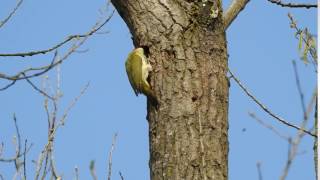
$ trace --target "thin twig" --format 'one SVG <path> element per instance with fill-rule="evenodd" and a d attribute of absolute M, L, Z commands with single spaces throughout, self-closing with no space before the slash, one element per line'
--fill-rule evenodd
<path fill-rule="evenodd" d="M 290 138 L 289 142 L 287 162 L 286 163 L 283 172 L 282 170 L 282 174 L 279 179 L 281 180 L 285 180 L 288 174 L 294 159 L 296 156 L 298 152 L 298 147 L 302 139 L 305 134 L 304 132 L 300 131 L 299 131 L 295 139 L 293 140 Z"/>
<path fill-rule="evenodd" d="M 48 169 L 48 164 L 49 158 L 48 154 L 46 154 L 45 159 L 43 171 L 42 175 L 41 180 L 45 180 L 45 178 L 48 172 L 47 167 Z"/>
<path fill-rule="evenodd" d="M 54 178 L 57 179 L 60 177 L 60 175 L 59 177 L 56 169 L 54 158 L 53 155 L 53 142 L 52 145 L 50 149 L 49 148 L 50 160 L 51 172 Z"/>
<path fill-rule="evenodd" d="M 51 124 L 51 116 L 50 114 L 48 104 L 49 100 L 45 95 L 44 100 L 44 106 L 47 118 L 48 128 L 48 139 L 49 139 L 51 135 L 50 135 L 52 131 L 50 130 L 52 129 L 51 126 L 52 122 Z M 49 160 L 49 156 L 47 152 L 45 155 L 44 167 L 42 175 L 41 180 L 44 180 L 46 177 L 47 173 L 47 169 Z M 42 82 L 42 90 L 47 93 L 48 93 L 47 87 L 48 85 L 47 86 L 48 77 L 45 77 Z M 57 100 L 56 98 L 55 101 Z"/>
<path fill-rule="evenodd" d="M 21 138 L 20 131 L 18 126 L 17 119 L 15 114 L 13 114 L 13 118 L 16 134 L 17 138 L 16 151 L 15 156 L 11 158 L 0 158 L 0 161 L 3 162 L 16 162 L 17 158 L 18 159 L 24 154 L 20 153 L 21 151 Z M 17 165 L 16 163 L 16 168 L 18 168 Z"/>
<path fill-rule="evenodd" d="M 46 154 L 47 157 L 47 148 L 48 144 L 47 144 L 40 154 L 38 158 L 38 162 L 37 160 L 36 165 L 37 163 L 36 167 L 35 180 L 38 180 L 39 178 L 39 177 L 42 167 L 43 160 Z M 42 177 L 43 179 L 46 175 L 46 170 L 44 170 Z"/>
<path fill-rule="evenodd" d="M 18 126 L 17 119 L 15 114 L 13 114 L 14 125 L 15 127 L 17 136 L 18 144 L 16 155 L 18 156 L 20 154 L 21 148 L 21 138 L 20 131 Z"/>
<path fill-rule="evenodd" d="M 272 126 L 266 123 L 257 117 L 254 113 L 251 112 L 247 113 L 250 114 L 248 115 L 259 123 L 266 128 L 270 130 L 280 137 L 280 138 L 284 139 L 288 141 L 289 137 L 285 135 L 282 134 Z"/>
<path fill-rule="evenodd" d="M 45 96 L 44 102 L 44 106 L 46 111 L 48 124 L 48 142 L 41 154 L 40 154 L 38 162 L 36 177 L 36 179 L 38 178 L 41 171 L 41 169 L 43 165 L 43 159 L 45 158 L 43 173 L 41 179 L 45 179 L 45 178 L 47 174 L 47 166 L 49 165 L 48 171 L 52 170 L 51 171 L 51 178 L 57 179 L 61 178 L 58 174 L 55 165 L 54 156 L 53 158 L 53 153 L 54 147 L 53 149 L 54 143 L 55 133 L 58 127 L 55 124 L 57 118 L 58 108 L 58 103 L 60 96 L 60 72 L 58 68 L 57 75 L 57 89 L 55 92 L 54 98 L 50 99 L 53 105 L 53 109 L 51 113 L 51 115 L 48 108 L 48 100 L 49 100 L 47 96 Z M 43 84 L 43 90 L 42 90 L 45 94 L 49 94 L 47 92 L 46 81 L 44 81 Z"/>
<path fill-rule="evenodd" d="M 15 156 L 11 158 L 0 158 L 0 162 L 8 162 L 9 163 L 14 161 L 18 158 L 19 158 L 25 154 L 23 153 L 21 154 L 20 154 L 17 156 Z M 32 147 L 33 145 L 34 144 L 29 144 L 31 145 L 27 148 L 26 153 L 28 153 Z"/>
<path fill-rule="evenodd" d="M 298 126 L 288 122 L 288 121 L 281 117 L 275 114 L 271 111 L 264 105 L 259 101 L 249 92 L 245 86 L 243 86 L 239 79 L 236 77 L 234 75 L 229 68 L 228 71 L 229 72 L 231 76 L 244 92 L 260 107 L 268 114 L 280 122 L 288 126 L 304 132 L 311 136 L 316 137 L 318 136 L 311 132 L 310 132 L 307 130 Z"/>
<path fill-rule="evenodd" d="M 41 179 L 45 179 L 45 178 L 47 174 L 47 167 L 50 162 L 51 170 L 52 172 L 52 165 L 50 157 L 50 152 L 51 152 L 54 141 L 55 133 L 56 131 L 51 129 L 51 126 L 48 130 L 48 138 L 47 143 L 44 148 L 40 154 L 38 158 L 36 170 L 35 180 L 38 180 L 43 166 L 43 161 L 45 160 L 43 173 Z"/>
<path fill-rule="evenodd" d="M 292 161 L 293 159 L 291 158 L 292 154 L 292 139 L 290 138 L 288 142 L 289 142 L 288 145 L 288 151 L 287 156 L 288 154 L 286 165 L 280 178 L 280 180 L 284 180 L 286 177 L 289 171 L 290 165 L 291 167 Z"/>
<path fill-rule="evenodd" d="M 98 179 L 96 175 L 95 168 L 95 162 L 93 159 L 90 163 L 89 170 L 90 168 L 90 173 L 93 179 L 93 180 L 97 180 Z"/>
<path fill-rule="evenodd" d="M 54 67 L 54 63 L 59 52 L 55 51 L 54 56 L 52 59 L 50 64 L 48 65 L 36 68 L 33 68 L 33 67 L 25 69 L 19 72 L 14 75 L 10 76 L 2 73 L 0 73 L 0 78 L 9 80 L 14 81 L 20 80 L 28 78 L 30 78 L 34 77 L 39 76 L 47 72 Z M 35 73 L 31 75 L 27 75 L 23 76 L 23 74 L 26 74 L 31 71 L 41 71 L 36 73 Z M 21 77 L 22 76 L 24 77 Z"/>
<path fill-rule="evenodd" d="M 121 172 L 122 171 L 119 171 L 119 175 L 121 179 L 122 180 L 124 180 L 124 178 Z"/>
<path fill-rule="evenodd" d="M 86 35 L 87 36 L 83 36 L 82 40 L 80 40 L 77 44 L 73 44 L 71 47 L 63 57 L 56 61 L 55 62 L 57 55 L 57 51 L 55 51 L 54 57 L 49 65 L 47 65 L 35 68 L 28 68 L 21 71 L 11 76 L 1 73 L 0 74 L 0 78 L 10 80 L 13 82 L 0 89 L 0 91 L 3 90 L 7 89 L 13 85 L 14 85 L 17 80 L 23 80 L 23 79 L 36 77 L 44 74 L 50 70 L 54 67 L 62 63 L 74 52 L 92 35 L 94 34 L 104 26 L 110 20 L 114 13 L 114 9 L 111 14 L 101 23 L 99 20 Z M 30 72 L 35 72 L 36 71 L 38 72 L 28 75 L 26 74 Z"/>
<path fill-rule="evenodd" d="M 27 140 L 25 140 L 23 151 L 22 152 L 21 136 L 18 124 L 17 119 L 15 114 L 13 114 L 13 118 L 16 134 L 16 135 L 14 138 L 13 142 L 16 148 L 15 155 L 14 157 L 10 158 L 0 158 L 0 162 L 6 162 L 10 163 L 13 162 L 15 166 L 16 170 L 15 174 L 13 178 L 17 178 L 18 175 L 20 175 L 20 179 L 26 180 L 26 154 L 28 153 L 32 146 L 32 144 L 30 144 L 29 148 L 27 145 Z M 0 148 L 0 156 L 3 150 L 3 143 L 1 143 Z M 23 174 L 21 173 L 20 172 L 22 165 L 23 167 Z M 20 158 L 21 157 L 23 157 L 23 161 L 21 163 Z"/>
<path fill-rule="evenodd" d="M 294 74 L 296 82 L 296 85 L 298 90 L 299 98 L 300 96 L 301 107 L 303 111 L 303 113 L 304 119 L 305 119 L 307 115 L 306 116 L 306 112 L 307 114 L 304 100 L 304 96 L 300 82 L 300 80 L 296 64 L 297 63 L 293 60 L 292 62 L 294 70 Z"/>
<path fill-rule="evenodd" d="M 75 180 L 79 180 L 79 170 L 77 166 L 75 168 Z"/>
<path fill-rule="evenodd" d="M 65 121 L 66 118 L 70 111 L 82 96 L 83 94 L 84 96 L 84 94 L 90 85 L 90 82 L 88 82 L 81 91 L 79 95 L 75 98 L 74 99 L 67 108 L 62 116 L 61 121 L 60 119 L 60 124 L 63 125 L 64 125 Z"/>
<path fill-rule="evenodd" d="M 16 12 L 20 6 L 22 4 L 23 0 L 19 0 L 15 7 L 4 20 L 0 21 L 0 28 L 5 25 Z"/>
<path fill-rule="evenodd" d="M 288 141 L 289 146 L 288 153 L 288 158 L 281 176 L 280 175 L 280 180 L 285 180 L 288 174 L 293 161 L 297 155 L 298 153 L 298 148 L 301 142 L 301 141 L 305 134 L 305 132 L 301 130 L 300 129 L 297 133 L 296 137 L 292 140 L 291 137 Z M 313 105 L 315 104 L 317 95 L 317 91 L 315 90 L 312 97 L 306 110 L 306 114 L 303 115 L 303 120 L 300 127 L 303 129 L 305 128 L 307 124 L 309 119 L 309 115 L 310 115 L 313 109 Z M 317 139 L 316 137 L 315 139 Z"/>
<path fill-rule="evenodd" d="M 99 30 L 110 20 L 113 15 L 115 11 L 113 10 L 111 14 L 105 19 L 103 23 L 102 23 L 95 28 L 92 29 L 88 32 L 84 34 L 71 35 L 61 42 L 55 45 L 50 48 L 43 50 L 39 50 L 26 52 L 10 53 L 1 53 L 0 56 L 19 56 L 21 57 L 30 56 L 42 54 L 45 54 L 52 51 L 57 49 L 68 42 L 74 39 L 77 39 L 86 37 L 90 36 L 94 34 Z"/>
<path fill-rule="evenodd" d="M 56 178 L 60 178 L 57 174 L 56 172 L 52 154 L 52 147 L 54 142 L 54 138 L 57 131 L 59 127 L 65 123 L 65 120 L 69 112 L 72 108 L 77 103 L 79 99 L 85 92 L 89 85 L 89 83 L 81 90 L 80 95 L 75 98 L 68 107 L 65 111 L 65 112 L 62 116 L 59 121 L 59 124 L 55 125 L 55 123 L 58 109 L 57 107 L 57 103 L 58 97 L 53 100 L 51 100 L 53 104 L 53 111 L 51 115 L 49 113 L 49 123 L 50 123 L 48 131 L 49 131 L 48 135 L 48 139 L 47 143 L 44 148 L 40 154 L 38 159 L 36 172 L 35 179 L 36 180 L 38 180 L 42 167 L 43 161 L 45 157 L 48 157 L 50 162 L 52 175 Z"/>
<path fill-rule="evenodd" d="M 56 61 L 55 61 L 57 57 L 57 51 L 55 51 L 54 57 L 49 65 L 42 66 L 37 68 L 28 68 L 17 73 L 15 75 L 9 76 L 2 73 L 0 73 L 0 78 L 14 81 L 23 79 L 36 77 L 41 75 L 47 72 L 53 68 L 54 67 L 62 63 L 74 52 L 93 34 L 105 25 L 111 18 L 114 12 L 114 10 L 111 15 L 109 15 L 107 19 L 101 24 L 99 23 L 101 22 L 97 22 L 92 29 L 92 30 L 87 33 L 87 36 L 84 36 L 80 42 L 76 44 L 73 44 L 71 47 L 63 57 Z M 26 74 L 31 71 L 41 71 L 30 75 L 23 76 L 23 74 Z"/>
<path fill-rule="evenodd" d="M 261 180 L 263 180 L 262 172 L 261 167 L 261 162 L 257 162 L 256 166 L 257 166 L 258 175 L 258 179 Z"/>
<path fill-rule="evenodd" d="M 32 81 L 28 79 L 30 78 L 26 78 L 26 80 L 33 88 L 34 89 L 44 96 L 52 100 L 54 100 L 54 97 L 52 97 L 45 92 L 40 89 L 33 83 L 32 82 Z"/>
<path fill-rule="evenodd" d="M 13 81 L 1 88 L 0 87 L 0 91 L 3 91 L 14 85 L 16 82 L 16 80 L 13 80 Z"/>
<path fill-rule="evenodd" d="M 116 141 L 117 135 L 117 133 L 115 133 L 113 137 L 112 144 L 109 154 L 108 169 L 108 178 L 106 179 L 111 180 L 112 168 L 112 156 Z"/>
<path fill-rule="evenodd" d="M 1 158 L 4 148 L 4 144 L 5 143 L 1 142 L 0 147 L 0 156 Z"/>
<path fill-rule="evenodd" d="M 14 177 L 16 178 L 16 176 L 20 175 L 22 179 L 22 175 L 20 174 L 21 164 L 19 157 L 18 157 L 20 153 L 21 151 L 21 137 L 17 121 L 15 114 L 14 113 L 13 118 L 15 127 L 17 136 L 18 137 L 13 139 L 15 140 L 14 142 L 16 145 L 16 157 L 17 157 L 14 161 L 14 164 L 16 169 L 16 173 Z"/>
<path fill-rule="evenodd" d="M 62 63 L 74 52 L 87 40 L 87 38 L 94 34 L 106 24 L 110 20 L 114 13 L 114 9 L 111 14 L 110 14 L 101 24 L 99 20 L 87 34 L 87 36 L 84 36 L 80 42 L 76 44 L 73 44 L 72 46 L 63 57 L 56 61 L 55 61 L 57 57 L 57 51 L 55 51 L 54 57 L 49 65 L 42 66 L 37 68 L 28 68 L 21 71 L 11 76 L 5 75 L 7 74 L 0 73 L 0 78 L 10 80 L 13 82 L 0 89 L 0 91 L 3 90 L 7 89 L 13 85 L 14 85 L 17 80 L 23 80 L 23 79 L 36 77 L 44 74 L 50 70 L 54 67 Z M 34 72 L 36 71 L 41 71 L 28 75 L 26 74 L 29 72 Z"/>
<path fill-rule="evenodd" d="M 24 180 L 28 179 L 27 178 L 26 171 L 26 158 L 27 144 L 27 140 L 25 140 L 23 158 L 23 170 Z"/>
<path fill-rule="evenodd" d="M 58 110 L 57 108 L 57 104 L 58 98 L 54 98 L 50 99 L 50 103 L 51 101 L 53 105 L 53 109 L 51 114 L 49 111 L 48 106 L 48 100 L 49 102 L 48 96 L 44 96 L 44 106 L 47 114 L 48 130 L 48 138 L 47 143 L 42 151 L 39 156 L 36 169 L 36 173 L 35 178 L 37 180 L 39 177 L 43 166 L 42 177 L 41 175 L 41 180 L 45 179 L 49 171 L 51 170 L 52 174 L 53 177 L 54 175 L 54 179 L 57 179 L 57 175 L 54 171 L 54 165 L 52 162 L 51 156 L 50 156 L 52 152 L 55 134 L 54 133 L 56 116 Z M 45 94 L 49 94 L 47 92 L 46 81 L 43 81 L 43 87 L 42 85 L 43 90 L 42 90 Z"/>
<path fill-rule="evenodd" d="M 287 3 L 283 2 L 280 0 L 266 0 L 274 4 L 278 5 L 282 7 L 297 8 L 305 8 L 309 9 L 310 8 L 317 8 L 318 6 L 317 4 L 313 4 L 301 3 L 290 3 L 292 2 Z"/>

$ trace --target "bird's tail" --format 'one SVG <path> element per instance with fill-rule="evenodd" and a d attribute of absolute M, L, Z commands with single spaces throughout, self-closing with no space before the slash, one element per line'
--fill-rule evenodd
<path fill-rule="evenodd" d="M 144 94 L 147 96 L 148 100 L 151 104 L 153 106 L 154 106 L 157 110 L 159 106 L 159 102 L 155 94 L 151 89 L 152 88 L 148 87 L 144 89 Z"/>

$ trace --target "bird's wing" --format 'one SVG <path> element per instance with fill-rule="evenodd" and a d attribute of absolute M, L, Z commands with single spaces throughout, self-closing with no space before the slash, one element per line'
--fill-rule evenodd
<path fill-rule="evenodd" d="M 126 69 L 129 81 L 136 95 L 138 95 L 138 93 L 141 93 L 142 83 L 142 57 L 137 54 L 133 53 L 131 54 L 130 54 L 127 61 L 126 62 Z M 130 71 L 131 73 L 128 72 Z M 130 62 L 129 60 L 130 58 Z"/>

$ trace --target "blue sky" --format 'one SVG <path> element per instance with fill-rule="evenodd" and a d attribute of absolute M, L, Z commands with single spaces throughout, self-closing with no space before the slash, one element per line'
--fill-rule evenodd
<path fill-rule="evenodd" d="M 64 94 L 59 104 L 62 115 L 64 110 L 85 85 L 90 82 L 89 88 L 70 113 L 64 126 L 57 133 L 55 148 L 55 158 L 59 174 L 63 174 L 64 179 L 73 179 L 75 166 L 79 167 L 80 179 L 90 179 L 89 164 L 91 160 L 96 160 L 97 175 L 102 180 L 106 175 L 108 153 L 113 135 L 116 131 L 118 135 L 113 157 L 113 179 L 120 179 L 117 172 L 121 171 L 125 179 L 149 179 L 148 162 L 149 158 L 148 135 L 148 125 L 146 119 L 146 99 L 142 96 L 136 97 L 133 92 L 127 79 L 124 64 L 127 55 L 133 48 L 130 33 L 119 15 L 115 14 L 111 20 L 102 30 L 110 33 L 92 36 L 80 49 L 89 51 L 85 53 L 74 53 L 61 67 L 61 89 Z M 292 60 L 296 60 L 306 101 L 308 103 L 316 83 L 316 76 L 312 66 L 301 63 L 297 50 L 298 42 L 294 37 L 294 31 L 289 29 L 288 11 L 298 20 L 298 26 L 308 27 L 312 33 L 317 34 L 316 10 L 297 10 L 282 8 L 262 0 L 250 2 L 247 7 L 238 17 L 227 31 L 229 62 L 230 68 L 251 91 L 255 96 L 276 113 L 296 124 L 303 118 L 293 72 Z M 279 179 L 287 157 L 288 143 L 283 140 L 248 116 L 248 112 L 254 112 L 259 118 L 272 125 L 286 135 L 295 135 L 296 131 L 277 122 L 256 106 L 240 89 L 235 83 L 231 81 L 229 115 L 229 140 L 230 144 L 229 159 L 229 179 L 258 179 L 256 163 L 261 162 L 264 179 Z M 71 34 L 86 33 L 100 16 L 98 9 L 104 5 L 105 1 L 62 1 L 25 0 L 16 14 L 7 25 L 0 29 L 0 53 L 35 50 L 50 47 Z M 46 140 L 47 128 L 45 111 L 43 107 L 43 98 L 26 82 L 18 82 L 16 85 L 5 91 L 0 92 L 0 141 L 5 143 L 4 157 L 13 155 L 12 138 L 15 132 L 11 116 L 16 113 L 22 136 L 34 144 L 27 158 L 27 174 L 33 178 L 34 165 L 31 161 L 36 160 Z M 306 135 L 299 149 L 300 153 L 295 160 L 288 176 L 290 180 L 307 179 L 314 179 L 313 152 L 313 139 Z M 23 68 L 50 63 L 53 53 L 29 58 L 20 58 L 0 57 L 0 72 L 12 74 Z M 0 20 L 14 7 L 16 2 L 11 0 L 2 0 L 0 10 Z M 0 163 L 0 173 L 7 179 L 11 179 L 14 171 L 13 165 Z M 47 74 L 54 86 L 57 72 L 54 70 Z M 40 86 L 42 78 L 35 78 L 33 82 Z M 65 52 L 67 48 L 60 48 L 59 53 Z M 230 1 L 223 1 L 226 6 Z M 0 86 L 6 83 L 1 80 Z"/>

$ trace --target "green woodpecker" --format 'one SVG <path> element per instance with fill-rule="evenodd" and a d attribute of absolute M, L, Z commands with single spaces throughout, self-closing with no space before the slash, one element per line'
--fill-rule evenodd
<path fill-rule="evenodd" d="M 129 54 L 125 64 L 128 78 L 136 96 L 138 96 L 138 94 L 142 93 L 148 97 L 152 104 L 156 106 L 158 105 L 158 101 L 147 80 L 149 72 L 150 70 L 151 72 L 152 68 L 147 59 L 144 53 L 144 49 L 142 48 L 136 48 Z"/>

